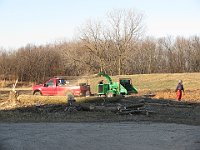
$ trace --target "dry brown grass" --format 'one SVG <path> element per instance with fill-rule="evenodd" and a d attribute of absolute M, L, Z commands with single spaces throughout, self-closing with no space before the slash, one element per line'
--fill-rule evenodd
<path fill-rule="evenodd" d="M 21 104 L 26 105 L 44 104 L 65 104 L 67 103 L 67 99 L 66 96 L 45 96 L 29 95 L 20 95 L 19 97 L 18 95 L 18 100 L 19 100 Z M 75 97 L 76 101 L 78 102 L 82 102 L 90 99 L 92 98 L 79 97 Z"/>
<path fill-rule="evenodd" d="M 195 101 L 199 102 L 200 100 L 200 87 L 199 89 L 200 81 L 200 73 L 178 73 L 176 74 L 145 74 L 129 75 L 111 76 L 111 77 L 114 82 L 119 80 L 117 79 L 122 78 L 131 78 L 134 86 L 138 89 L 139 93 L 138 95 L 142 95 L 146 93 L 154 93 L 156 94 L 155 98 L 160 99 L 176 99 L 176 95 L 175 90 L 177 83 L 179 79 L 182 79 L 185 88 L 185 92 L 183 96 L 183 100 L 186 101 Z M 62 96 L 36 96 L 21 94 L 18 98 L 19 101 L 22 106 L 27 106 L 41 104 L 62 104 L 67 102 L 66 97 Z M 92 93 L 96 93 L 97 91 L 97 87 L 98 81 L 102 80 L 102 78 L 105 82 L 107 80 L 103 77 L 97 77 L 96 75 L 93 75 L 82 78 L 79 79 L 78 82 L 86 82 L 91 85 L 91 89 Z M 83 101 L 81 102 L 88 101 L 92 101 L 95 99 L 91 98 L 76 98 L 77 102 Z M 1 88 L 0 91 L 0 98 L 4 100 L 4 96 L 1 91 L 9 91 L 12 89 L 10 88 Z M 16 90 L 31 90 L 30 86 L 23 86 L 19 87 L 18 84 Z M 1 85 L 3 85 L 3 81 L 2 84 L 0 81 Z"/>
<path fill-rule="evenodd" d="M 184 88 L 185 88 L 185 92 L 183 96 L 183 100 L 194 101 L 200 101 L 200 86 L 199 88 L 200 82 L 200 73 L 175 73 L 173 74 L 169 73 L 167 74 L 143 74 L 129 75 L 111 76 L 112 80 L 115 82 L 116 80 L 117 82 L 119 78 L 131 78 L 132 80 L 133 85 L 137 88 L 139 93 L 138 95 L 142 95 L 148 93 L 155 93 L 156 97 L 154 98 L 163 99 L 176 99 L 176 95 L 175 90 L 179 79 L 183 80 Z M 93 77 L 88 80 L 88 82 L 91 86 L 92 93 L 96 93 L 97 91 L 97 82 L 103 79 L 105 81 L 107 80 L 103 77 Z"/>
<path fill-rule="evenodd" d="M 158 91 L 171 90 L 175 90 L 176 87 L 179 79 L 183 80 L 183 83 L 186 90 L 194 91 L 195 90 L 200 89 L 199 84 L 200 86 L 200 73 L 176 73 L 174 74 L 145 74 L 129 75 L 111 76 L 111 77 L 113 81 L 117 81 L 120 78 L 131 78 L 132 80 L 133 85 L 137 88 L 139 92 L 148 91 Z M 103 77 L 96 77 L 88 80 L 88 82 L 91 86 L 92 92 L 95 93 L 97 88 L 97 84 L 99 80 L 103 79 L 105 81 L 107 80 Z"/>
<path fill-rule="evenodd" d="M 200 103 L 200 90 L 187 90 L 183 93 L 182 100 L 182 101 L 195 102 L 196 102 Z M 176 99 L 176 92 L 173 90 L 167 90 L 165 91 L 157 91 L 154 93 L 157 95 L 153 98 L 162 99 Z"/>

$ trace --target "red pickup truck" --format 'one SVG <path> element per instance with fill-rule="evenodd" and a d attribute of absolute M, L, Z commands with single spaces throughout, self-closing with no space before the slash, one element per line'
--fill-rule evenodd
<path fill-rule="evenodd" d="M 68 84 L 70 83 L 64 79 L 60 78 L 52 78 L 48 80 L 43 84 L 34 85 L 32 88 L 33 92 L 33 95 L 37 95 L 52 96 L 67 96 L 69 93 L 74 95 L 75 96 L 89 96 L 90 94 L 90 86 L 86 84 L 76 85 L 76 86 Z"/>

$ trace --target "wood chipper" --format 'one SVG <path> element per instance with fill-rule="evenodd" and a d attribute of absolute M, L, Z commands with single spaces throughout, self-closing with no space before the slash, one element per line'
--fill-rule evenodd
<path fill-rule="evenodd" d="M 97 87 L 98 91 L 98 94 L 99 96 L 104 95 L 108 97 L 113 97 L 117 95 L 128 95 L 134 93 L 138 93 L 138 91 L 132 84 L 132 82 L 130 78 L 121 78 L 117 81 L 119 82 L 112 82 L 112 80 L 109 75 L 108 75 L 103 72 L 99 72 L 98 76 L 104 76 L 106 78 L 107 82 L 108 83 L 105 83 L 102 81 L 99 82 Z"/>

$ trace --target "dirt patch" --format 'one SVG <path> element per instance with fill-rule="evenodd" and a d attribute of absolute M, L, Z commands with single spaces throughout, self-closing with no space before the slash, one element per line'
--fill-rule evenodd
<path fill-rule="evenodd" d="M 186 101 L 186 100 L 179 102 L 175 100 L 165 99 L 160 98 L 156 99 L 151 97 L 137 96 L 136 95 L 127 97 L 117 97 L 113 98 L 97 97 L 79 100 L 76 102 L 76 106 L 69 109 L 68 110 L 69 106 L 66 102 L 66 98 L 56 97 L 45 97 L 39 96 L 35 97 L 30 95 L 22 96 L 21 97 L 16 105 L 9 106 L 10 104 L 5 100 L 1 100 L 0 107 L 0 118 L 1 122 L 107 122 L 130 121 L 141 121 L 162 122 L 175 123 L 195 125 L 200 125 L 200 104 L 196 101 Z"/>

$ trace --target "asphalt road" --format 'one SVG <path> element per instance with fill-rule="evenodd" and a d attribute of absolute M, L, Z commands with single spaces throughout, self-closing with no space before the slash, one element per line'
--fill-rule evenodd
<path fill-rule="evenodd" d="M 142 122 L 138 123 L 132 122 L 124 122 L 122 123 L 0 123 L 0 150 L 68 150 L 135 150 L 170 150 L 200 150 L 200 126 L 194 126 L 177 124 L 155 123 Z"/>

